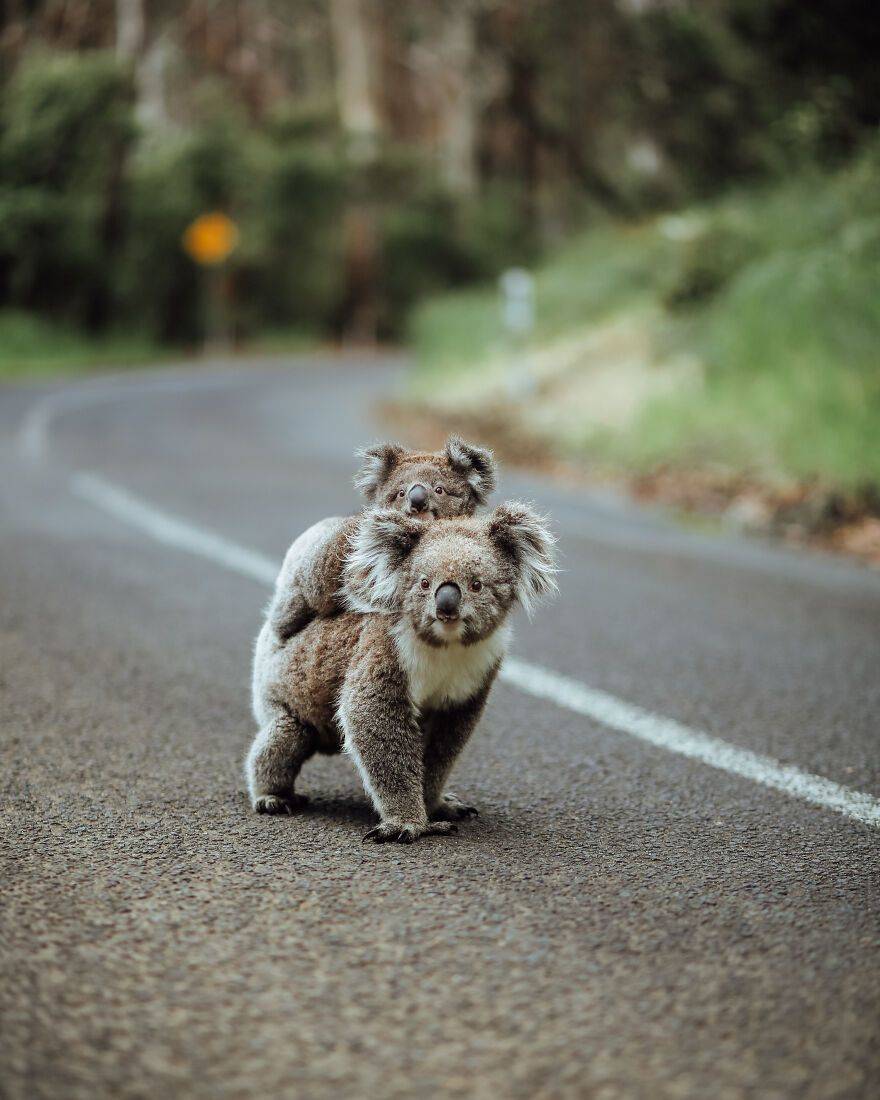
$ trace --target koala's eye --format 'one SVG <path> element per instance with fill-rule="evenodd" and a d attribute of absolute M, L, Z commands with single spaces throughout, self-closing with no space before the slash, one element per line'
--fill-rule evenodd
<path fill-rule="evenodd" d="M 397 494 L 399 498 L 403 498 L 405 496 L 405 492 L 402 488 Z"/>
<path fill-rule="evenodd" d="M 428 590 L 430 587 L 430 581 L 426 578 L 422 578 L 420 582 L 420 586 L 422 590 Z"/>
<path fill-rule="evenodd" d="M 439 485 L 435 487 L 435 491 L 437 495 L 442 495 L 445 491 L 443 486 Z"/>
<path fill-rule="evenodd" d="M 478 579 L 474 579 L 471 583 L 470 587 L 473 592 L 477 593 L 481 591 L 483 586 L 482 582 Z"/>

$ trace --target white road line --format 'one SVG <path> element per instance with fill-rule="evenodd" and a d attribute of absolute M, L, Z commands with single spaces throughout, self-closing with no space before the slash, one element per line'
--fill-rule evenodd
<path fill-rule="evenodd" d="M 190 368 L 182 375 L 169 365 L 160 374 L 148 373 L 140 377 L 136 371 L 122 375 L 109 375 L 54 392 L 35 402 L 26 413 L 20 426 L 18 438 L 19 453 L 26 459 L 34 463 L 43 461 L 49 449 L 49 431 L 56 419 L 68 413 L 92 406 L 133 396 L 148 396 L 186 393 L 210 388 L 244 384 L 252 379 L 248 376 L 218 373 L 194 375 Z"/>
<path fill-rule="evenodd" d="M 274 585 L 279 569 L 278 562 L 161 511 L 139 500 L 128 492 L 94 475 L 80 472 L 71 478 L 71 488 L 75 495 L 93 504 L 129 525 L 141 530 L 157 541 L 211 561 L 223 567 L 265 584 Z"/>
<path fill-rule="evenodd" d="M 752 781 L 808 803 L 834 811 L 866 825 L 880 826 L 880 799 L 727 742 L 631 704 L 566 676 L 510 656 L 501 670 L 501 680 L 519 690 L 658 747 Z M 94 474 L 78 473 L 70 479 L 73 493 L 159 542 L 209 560 L 225 568 L 263 584 L 273 585 L 280 565 L 272 559 L 159 510 Z"/>
<path fill-rule="evenodd" d="M 880 826 L 880 801 L 868 794 L 850 789 L 825 778 L 779 762 L 771 757 L 744 749 L 670 719 L 655 714 L 570 678 L 513 657 L 507 657 L 499 678 L 533 696 L 550 701 L 607 726 L 674 753 L 698 760 L 714 768 L 740 776 L 804 801 L 836 811 L 868 825 Z"/>

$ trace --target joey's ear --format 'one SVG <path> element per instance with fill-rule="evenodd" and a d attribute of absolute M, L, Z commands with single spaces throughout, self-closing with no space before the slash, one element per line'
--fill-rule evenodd
<path fill-rule="evenodd" d="M 397 511 L 387 509 L 364 513 L 352 539 L 345 563 L 343 595 L 350 610 L 367 611 L 395 610 L 403 566 L 425 529 L 425 525 Z"/>
<path fill-rule="evenodd" d="M 498 506 L 487 518 L 489 534 L 498 549 L 513 560 L 516 571 L 516 597 L 530 615 L 537 599 L 557 591 L 555 551 L 555 538 L 544 519 L 528 505 L 509 500 Z"/>
<path fill-rule="evenodd" d="M 362 465 L 354 477 L 354 485 L 369 501 L 373 501 L 378 491 L 406 452 L 402 446 L 392 443 L 384 443 L 360 450 L 356 455 L 362 459 Z"/>
<path fill-rule="evenodd" d="M 457 436 L 452 436 L 446 441 L 445 454 L 452 468 L 465 477 L 473 492 L 477 505 L 485 504 L 488 497 L 496 488 L 497 476 L 495 460 L 491 451 L 465 442 Z"/>

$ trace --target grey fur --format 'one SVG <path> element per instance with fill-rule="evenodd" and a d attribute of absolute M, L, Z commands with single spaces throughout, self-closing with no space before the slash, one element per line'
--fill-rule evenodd
<path fill-rule="evenodd" d="M 315 752 L 350 752 L 380 819 L 368 838 L 409 842 L 427 834 L 454 831 L 454 821 L 476 811 L 443 790 L 449 773 L 477 723 L 506 650 L 508 613 L 524 592 L 534 598 L 555 588 L 553 539 L 544 521 L 526 506 L 508 502 L 484 517 L 465 517 L 424 525 L 391 510 L 366 513 L 357 524 L 345 569 L 366 608 L 373 592 L 381 591 L 380 609 L 313 619 L 296 635 L 280 643 L 267 619 L 256 642 L 252 703 L 259 730 L 247 759 L 246 770 L 254 810 L 267 813 L 292 812 L 301 802 L 293 790 L 301 765 Z M 434 597 L 441 584 L 456 584 L 463 593 L 459 620 L 444 623 L 437 617 Z"/>
<path fill-rule="evenodd" d="M 477 505 L 485 505 L 489 497 L 496 487 L 497 479 L 495 460 L 491 450 L 466 443 L 457 436 L 453 435 L 446 442 L 445 451 L 451 466 L 458 471 L 464 474 L 470 486 Z"/>
<path fill-rule="evenodd" d="M 405 448 L 396 443 L 383 443 L 363 449 L 356 454 L 363 462 L 353 479 L 355 487 L 367 500 L 372 502 L 388 479 L 389 475 L 405 453 Z"/>

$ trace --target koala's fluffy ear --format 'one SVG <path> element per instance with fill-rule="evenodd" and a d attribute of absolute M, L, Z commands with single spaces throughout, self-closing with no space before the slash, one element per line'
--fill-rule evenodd
<path fill-rule="evenodd" d="M 424 531 L 424 524 L 394 510 L 386 509 L 364 514 L 352 539 L 345 563 L 343 592 L 346 604 L 352 610 L 366 612 L 396 609 L 402 567 Z"/>
<path fill-rule="evenodd" d="M 483 505 L 496 486 L 497 478 L 495 459 L 491 451 L 465 442 L 457 436 L 452 436 L 446 441 L 445 454 L 452 468 L 464 476 L 470 486 L 478 505 Z"/>
<path fill-rule="evenodd" d="M 489 535 L 501 551 L 513 560 L 516 570 L 516 597 L 530 615 L 537 600 L 556 591 L 555 538 L 544 519 L 528 505 L 509 500 L 498 506 L 487 518 Z"/>
<path fill-rule="evenodd" d="M 377 493 L 406 452 L 402 446 L 392 443 L 386 443 L 369 447 L 357 452 L 357 456 L 362 459 L 362 465 L 354 477 L 354 485 L 369 501 L 373 501 Z"/>

